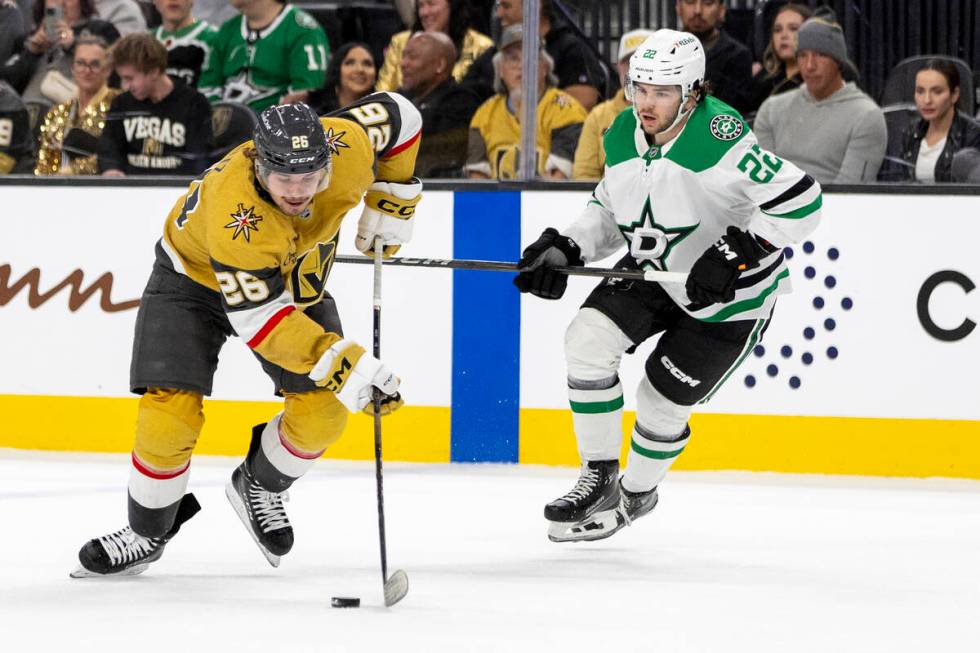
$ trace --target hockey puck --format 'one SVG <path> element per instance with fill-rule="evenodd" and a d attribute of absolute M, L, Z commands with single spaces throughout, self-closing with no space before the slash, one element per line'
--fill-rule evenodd
<path fill-rule="evenodd" d="M 338 608 L 355 608 L 360 606 L 360 599 L 352 597 L 331 597 L 331 607 Z"/>

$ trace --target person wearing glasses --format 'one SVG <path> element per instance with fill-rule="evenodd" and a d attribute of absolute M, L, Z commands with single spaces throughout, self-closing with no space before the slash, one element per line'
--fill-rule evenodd
<path fill-rule="evenodd" d="M 103 129 L 107 112 L 112 101 L 120 91 L 109 87 L 107 82 L 111 72 L 108 60 L 108 46 L 103 39 L 93 36 L 81 36 L 77 41 L 73 52 L 72 67 L 73 76 L 78 89 L 77 97 L 53 107 L 46 114 L 40 129 L 38 158 L 34 171 L 36 175 L 82 175 L 97 174 L 96 148 L 98 139 Z"/>

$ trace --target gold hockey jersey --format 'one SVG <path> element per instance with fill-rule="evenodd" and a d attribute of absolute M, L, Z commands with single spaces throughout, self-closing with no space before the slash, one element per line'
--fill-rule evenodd
<path fill-rule="evenodd" d="M 406 182 L 412 178 L 420 139 L 421 117 L 413 105 L 396 93 L 376 93 L 320 119 L 332 154 L 332 173 L 328 186 L 316 195 L 307 211 L 299 217 L 282 213 L 254 177 L 254 149 L 251 140 L 241 145 L 191 183 L 186 193 L 178 200 L 166 219 L 161 246 L 175 270 L 220 293 L 229 321 L 239 337 L 264 358 L 295 373 L 307 374 L 325 350 L 341 337 L 327 332 L 298 309 L 321 300 L 336 251 L 340 225 L 346 213 L 361 201 L 373 181 Z"/>

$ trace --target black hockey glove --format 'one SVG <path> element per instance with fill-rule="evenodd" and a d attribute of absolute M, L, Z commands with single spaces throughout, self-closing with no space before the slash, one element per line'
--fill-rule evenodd
<path fill-rule="evenodd" d="M 544 299 L 558 299 L 562 297 L 567 287 L 567 274 L 556 271 L 552 268 L 566 266 L 584 266 L 580 249 L 572 239 L 561 235 L 556 229 L 548 227 L 537 240 L 525 249 L 518 264 L 521 271 L 513 281 L 521 293 L 529 292 Z"/>
<path fill-rule="evenodd" d="M 760 259 L 777 249 L 773 246 L 748 232 L 729 225 L 725 234 L 709 248 L 702 255 L 693 265 L 686 282 L 686 291 L 693 304 L 708 305 L 714 303 L 727 303 L 734 300 L 737 280 L 742 272 L 758 267 Z"/>

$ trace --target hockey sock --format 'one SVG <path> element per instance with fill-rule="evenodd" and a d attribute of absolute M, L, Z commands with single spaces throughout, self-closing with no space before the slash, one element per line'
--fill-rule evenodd
<path fill-rule="evenodd" d="M 145 537 L 162 537 L 171 530 L 189 480 L 189 461 L 179 468 L 168 470 L 154 469 L 143 461 L 133 451 L 131 472 L 128 487 L 128 512 L 129 524 L 136 533 Z"/>
<path fill-rule="evenodd" d="M 295 480 L 303 476 L 323 453 L 323 450 L 312 452 L 302 451 L 289 441 L 281 425 L 282 412 L 275 416 L 257 432 L 260 427 L 253 430 L 253 438 L 248 457 L 248 466 L 252 475 L 258 483 L 268 491 L 280 493 L 289 488 Z"/>
<path fill-rule="evenodd" d="M 624 406 L 622 387 L 617 375 L 610 378 L 598 381 L 586 381 L 569 378 L 569 398 L 580 456 L 583 461 L 598 460 L 619 460 L 623 437 L 622 428 L 623 404 Z"/>
<path fill-rule="evenodd" d="M 672 435 L 658 435 L 646 429 L 637 422 L 633 429 L 627 467 L 622 480 L 623 487 L 630 492 L 646 492 L 657 486 L 663 479 L 672 463 L 683 450 L 690 438 L 690 429 L 686 426 L 681 433 Z"/>

